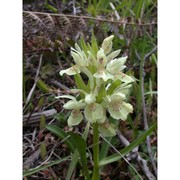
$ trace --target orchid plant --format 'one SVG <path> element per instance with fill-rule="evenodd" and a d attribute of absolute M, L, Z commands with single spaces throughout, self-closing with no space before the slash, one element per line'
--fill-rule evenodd
<path fill-rule="evenodd" d="M 117 127 L 115 123 L 111 122 L 107 116 L 108 113 L 114 119 L 118 121 L 121 120 L 126 121 L 128 114 L 133 112 L 133 108 L 131 104 L 126 102 L 127 100 L 127 95 L 128 95 L 133 82 L 135 81 L 134 78 L 124 73 L 123 70 L 126 68 L 125 63 L 127 59 L 127 56 L 123 57 L 116 57 L 120 54 L 121 50 L 117 50 L 112 52 L 112 41 L 115 35 L 112 35 L 104 39 L 100 48 L 92 45 L 87 44 L 83 50 L 78 44 L 75 44 L 75 48 L 71 48 L 71 55 L 74 61 L 74 65 L 68 69 L 60 71 L 60 75 L 66 74 L 71 76 L 74 75 L 76 83 L 77 89 L 71 89 L 71 93 L 79 95 L 78 96 L 66 95 L 61 95 L 56 98 L 66 98 L 71 99 L 63 105 L 64 109 L 71 110 L 71 113 L 67 121 L 70 127 L 79 125 L 83 120 L 90 123 L 93 129 L 93 156 L 94 166 L 92 179 L 99 179 L 99 147 L 98 143 L 99 139 L 99 133 L 105 137 L 111 136 L 115 136 Z M 88 81 L 83 80 L 84 75 L 88 77 Z"/>

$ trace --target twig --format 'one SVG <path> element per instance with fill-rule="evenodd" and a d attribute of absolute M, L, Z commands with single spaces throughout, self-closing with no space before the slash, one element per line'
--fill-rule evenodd
<path fill-rule="evenodd" d="M 144 59 L 145 60 L 152 54 L 157 50 L 157 46 L 155 46 L 149 53 L 145 54 Z M 143 63 L 143 67 L 144 69 L 144 65 Z"/>
<path fill-rule="evenodd" d="M 75 0 L 73 0 L 73 15 L 76 15 L 76 9 L 75 4 Z"/>
<path fill-rule="evenodd" d="M 38 168 L 47 163 L 51 157 L 54 152 L 54 149 L 52 149 L 50 154 L 44 162 L 42 162 L 39 166 L 35 167 Z"/>
<path fill-rule="evenodd" d="M 42 59 L 43 55 L 41 54 L 38 67 L 35 78 L 35 81 L 32 88 L 31 89 L 28 95 L 23 109 L 25 109 L 26 106 L 29 102 L 30 101 L 36 86 L 38 79 L 38 77 L 40 69 L 42 63 Z"/>
<path fill-rule="evenodd" d="M 29 169 L 33 162 L 37 159 L 38 159 L 38 158 L 40 155 L 40 149 L 37 150 L 30 156 L 28 158 L 25 162 L 24 165 L 24 169 Z"/>
<path fill-rule="evenodd" d="M 53 16 L 57 16 L 59 17 L 64 16 L 72 18 L 78 18 L 89 19 L 98 21 L 107 22 L 113 23 L 124 24 L 133 25 L 144 26 L 151 25 L 155 25 L 158 23 L 155 21 L 153 21 L 149 23 L 140 23 L 142 24 L 131 22 L 127 22 L 123 20 L 123 21 L 114 20 L 110 20 L 102 18 L 98 18 L 87 16 L 70 15 L 68 14 L 69 15 L 65 14 L 67 15 L 61 14 L 47 13 L 39 12 L 27 11 L 23 11 L 23 13 L 32 13 L 42 15 L 46 15 L 48 14 Z"/>
<path fill-rule="evenodd" d="M 26 55 L 34 53 L 38 53 L 36 54 L 48 51 L 52 52 L 60 49 L 56 48 L 52 50 L 51 48 L 40 48 L 42 49 L 37 49 L 23 52 L 26 54 Z"/>
<path fill-rule="evenodd" d="M 34 106 L 30 113 L 28 113 L 28 116 L 26 120 L 26 123 L 27 125 L 32 115 L 35 110 L 36 107 L 38 103 L 38 100 L 35 98 Z"/>
<path fill-rule="evenodd" d="M 58 13 L 62 12 L 61 11 L 61 9 L 58 2 L 60 1 L 56 0 L 57 10 L 58 8 Z"/>
<path fill-rule="evenodd" d="M 59 88 L 64 90 L 65 91 L 70 91 L 70 89 L 64 85 L 59 82 L 55 80 L 52 79 L 48 82 L 58 87 Z"/>
<path fill-rule="evenodd" d="M 141 81 L 140 80 L 141 84 L 141 91 L 142 99 L 143 115 L 144 129 L 147 130 L 148 130 L 148 123 L 147 119 L 146 106 L 145 100 L 144 85 L 144 68 L 145 60 L 153 53 L 157 50 L 157 46 L 155 46 L 149 53 L 145 54 L 144 58 L 140 58 L 140 57 L 137 52 L 136 50 L 136 54 L 138 58 L 141 62 L 141 71 L 140 75 Z M 153 170 L 156 176 L 157 176 L 157 170 L 155 162 L 153 156 L 151 148 L 150 137 L 151 136 L 147 136 L 146 141 L 147 148 L 151 163 L 152 163 Z"/>
<path fill-rule="evenodd" d="M 43 115 L 47 118 L 45 119 L 49 119 L 53 118 L 53 116 L 58 112 L 54 109 L 50 109 L 52 110 L 48 110 L 41 112 L 33 113 L 31 116 L 30 121 L 29 119 L 29 124 L 38 123 L 40 121 L 40 117 Z M 28 121 L 29 114 L 27 114 L 23 116 L 23 124 L 27 124 L 27 119 Z"/>
<path fill-rule="evenodd" d="M 135 148 L 131 151 L 134 152 L 129 155 L 129 159 L 136 159 L 139 165 L 148 179 L 149 180 L 154 180 L 156 179 L 149 169 L 149 167 L 147 165 L 147 161 L 143 159 L 140 155 L 138 151 L 138 147 Z M 128 140 L 123 136 L 119 130 L 118 129 L 117 133 L 120 140 L 125 147 L 129 145 L 130 144 Z"/>

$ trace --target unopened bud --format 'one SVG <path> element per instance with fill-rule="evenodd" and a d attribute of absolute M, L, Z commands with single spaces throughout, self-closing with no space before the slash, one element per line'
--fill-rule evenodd
<path fill-rule="evenodd" d="M 112 47 L 112 41 L 114 37 L 114 35 L 112 35 L 104 39 L 103 44 L 102 42 L 102 47 L 104 50 L 105 54 L 107 54 L 111 51 Z"/>

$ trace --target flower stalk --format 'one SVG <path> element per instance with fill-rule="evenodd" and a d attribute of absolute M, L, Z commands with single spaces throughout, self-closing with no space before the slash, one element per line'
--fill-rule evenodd
<path fill-rule="evenodd" d="M 93 173 L 92 180 L 99 180 L 99 134 L 98 127 L 98 123 L 94 123 L 92 124 L 93 128 L 93 160 L 94 164 L 93 169 Z"/>

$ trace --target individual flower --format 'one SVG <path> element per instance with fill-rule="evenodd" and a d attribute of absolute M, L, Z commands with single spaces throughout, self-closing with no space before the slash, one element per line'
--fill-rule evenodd
<path fill-rule="evenodd" d="M 77 101 L 75 97 L 69 95 L 65 95 L 63 96 L 59 96 L 56 98 L 65 98 L 72 99 L 63 105 L 64 109 L 72 110 L 70 115 L 67 121 L 68 121 L 68 126 L 71 126 L 69 127 L 74 126 L 80 124 L 83 119 L 83 116 L 81 110 L 82 109 L 85 107 L 86 104 L 87 103 L 83 102 L 83 100 L 79 101 Z"/>
<path fill-rule="evenodd" d="M 113 77 L 112 79 L 114 80 L 118 79 L 122 81 L 123 82 L 130 83 L 134 81 L 134 79 L 127 75 L 123 73 L 122 74 L 122 70 L 123 70 L 127 67 L 123 64 L 126 62 L 127 58 L 128 57 L 122 57 L 120 58 L 114 59 L 112 60 L 108 63 L 106 68 L 107 70 Z"/>
<path fill-rule="evenodd" d="M 124 102 L 125 98 L 125 95 L 123 93 L 119 92 L 117 93 L 115 93 L 110 96 L 106 96 L 104 99 L 104 107 L 106 107 L 111 116 L 112 117 L 117 120 L 119 120 L 120 119 L 125 121 L 127 119 L 127 115 L 130 113 L 132 113 L 133 109 L 132 105 L 128 103 Z"/>
<path fill-rule="evenodd" d="M 79 125 L 83 119 L 83 116 L 80 110 L 81 109 L 73 109 L 70 116 L 69 117 L 67 121 L 68 121 L 68 126 L 71 127 L 77 125 Z"/>
<path fill-rule="evenodd" d="M 116 93 L 120 92 L 124 94 L 125 95 L 127 95 L 129 93 L 130 89 L 132 86 L 131 84 L 127 83 L 122 83 L 121 85 L 116 88 L 113 92 L 114 93 Z"/>
<path fill-rule="evenodd" d="M 88 66 L 89 62 L 88 64 L 88 59 L 84 51 L 82 51 L 80 47 L 79 47 L 77 43 L 76 42 L 75 47 L 77 49 L 71 48 L 71 54 L 76 64 L 80 66 Z"/>
<path fill-rule="evenodd" d="M 116 126 L 114 124 L 110 123 L 107 121 L 103 122 L 105 123 L 100 124 L 98 128 L 100 133 L 101 133 L 102 136 L 107 137 L 112 137 L 116 135 Z"/>
<path fill-rule="evenodd" d="M 96 123 L 98 120 L 99 118 L 100 120 L 103 119 L 103 114 L 104 116 L 103 109 L 103 108 L 101 104 L 96 103 L 92 103 L 87 105 L 86 106 L 84 110 L 85 118 L 92 123 Z"/>
<path fill-rule="evenodd" d="M 105 66 L 106 67 L 107 62 L 107 58 L 104 52 L 104 49 L 102 48 L 98 51 L 97 56 L 97 60 L 98 64 L 97 67 L 97 71 L 93 76 L 96 78 L 102 78 L 105 82 L 109 79 L 111 79 L 114 77 L 106 70 Z"/>
<path fill-rule="evenodd" d="M 124 70 L 126 67 L 124 64 L 126 62 L 127 58 L 128 57 L 123 57 L 116 59 L 116 58 L 112 60 L 108 63 L 106 68 L 107 70 L 108 71 L 113 74 L 115 74 L 120 71 Z"/>
<path fill-rule="evenodd" d="M 98 70 L 94 75 L 94 77 L 98 78 L 102 78 L 104 81 L 105 82 L 110 79 L 114 79 L 112 74 L 111 74 L 108 72 L 107 71 L 105 68 L 102 68 Z"/>
<path fill-rule="evenodd" d="M 97 56 L 97 63 L 98 61 L 97 71 L 93 76 L 96 78 L 102 78 L 105 82 L 110 79 L 112 80 L 116 80 L 118 79 L 122 81 L 123 82 L 130 83 L 134 81 L 134 79 L 127 75 L 122 72 L 126 67 L 124 64 L 126 62 L 127 58 L 128 57 L 115 58 L 120 52 L 120 50 L 115 51 L 110 54 L 106 57 L 105 53 L 103 48 L 102 48 L 98 51 Z"/>
<path fill-rule="evenodd" d="M 77 74 L 81 72 L 81 68 L 84 67 L 88 66 L 88 59 L 84 51 L 82 51 L 80 47 L 76 44 L 75 45 L 76 49 L 72 48 L 71 49 L 71 54 L 73 58 L 73 59 L 76 64 L 69 68 L 65 70 L 61 70 L 60 73 L 61 76 L 65 73 L 69 75 L 73 75 Z"/>

